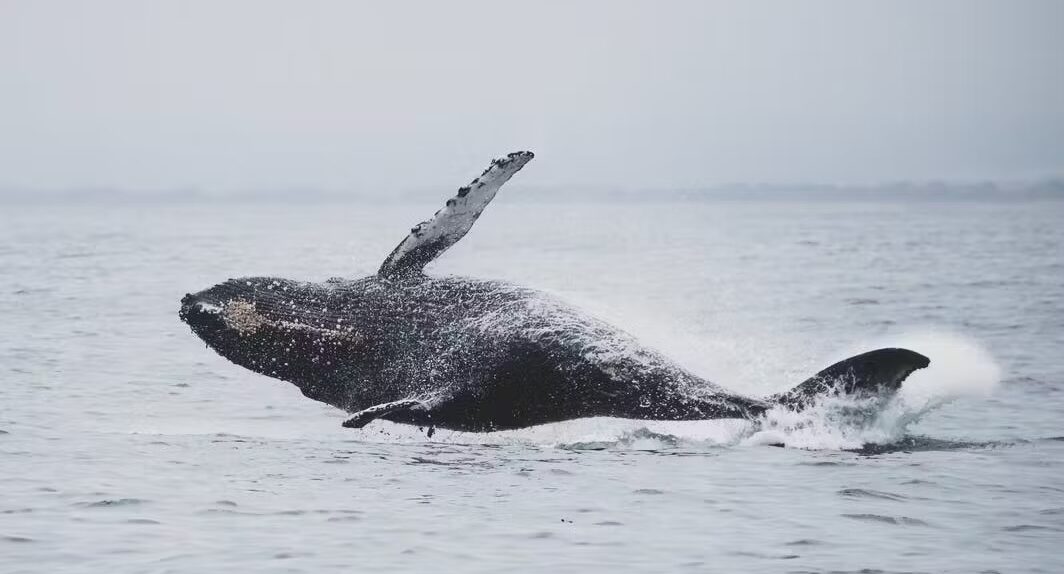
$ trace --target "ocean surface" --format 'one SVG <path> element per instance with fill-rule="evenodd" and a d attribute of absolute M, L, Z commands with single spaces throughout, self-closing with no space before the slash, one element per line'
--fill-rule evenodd
<path fill-rule="evenodd" d="M 855 420 L 827 407 L 800 415 L 775 411 L 764 420 L 657 423 L 591 419 L 493 435 L 440 431 L 430 438 L 415 429 L 378 421 L 359 431 L 340 428 L 346 413 L 304 398 L 295 387 L 236 367 L 206 348 L 177 317 L 180 297 L 231 277 L 265 275 L 314 280 L 371 273 L 414 224 L 434 212 L 438 203 L 269 202 L 0 204 L 0 572 L 667 572 L 1062 572 L 1064 562 L 1064 201 L 718 200 L 667 202 L 536 203 L 512 199 L 504 190 L 469 236 L 429 268 L 431 273 L 501 279 L 547 291 L 618 325 L 697 372 L 740 392 L 759 396 L 788 388 L 838 359 L 883 345 L 904 345 L 931 357 L 932 366 L 911 376 L 894 402 L 877 417 Z"/>

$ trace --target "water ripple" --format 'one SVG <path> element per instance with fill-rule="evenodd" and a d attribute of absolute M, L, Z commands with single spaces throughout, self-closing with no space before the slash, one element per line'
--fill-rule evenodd
<path fill-rule="evenodd" d="M 905 501 L 906 497 L 888 492 L 855 488 L 848 488 L 838 491 L 838 495 L 849 498 L 868 498 L 898 501 Z"/>
<path fill-rule="evenodd" d="M 88 508 L 101 508 L 120 507 L 133 506 L 147 503 L 149 501 L 135 498 L 122 498 L 120 499 L 105 499 L 97 501 L 76 503 L 76 506 L 80 506 Z"/>
<path fill-rule="evenodd" d="M 859 514 L 841 514 L 840 516 L 857 520 L 899 525 L 916 526 L 929 526 L 929 524 L 923 520 L 902 516 L 897 517 L 867 513 Z"/>

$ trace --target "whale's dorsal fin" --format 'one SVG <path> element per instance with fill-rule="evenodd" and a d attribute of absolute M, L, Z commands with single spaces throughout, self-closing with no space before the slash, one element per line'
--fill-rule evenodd
<path fill-rule="evenodd" d="M 392 252 L 380 267 L 378 275 L 392 277 L 420 273 L 426 264 L 464 237 L 501 186 L 535 156 L 531 151 L 513 152 L 506 157 L 494 160 L 482 174 L 468 185 L 459 189 L 457 195 L 447 201 L 445 206 L 430 219 L 420 223 L 412 229 L 410 233 Z"/>

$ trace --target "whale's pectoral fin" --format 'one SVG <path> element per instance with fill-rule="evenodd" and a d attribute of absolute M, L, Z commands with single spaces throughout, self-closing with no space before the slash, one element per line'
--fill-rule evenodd
<path fill-rule="evenodd" d="M 397 411 L 409 409 L 413 407 L 420 406 L 422 402 L 415 399 L 404 399 L 381 404 L 370 407 L 357 412 L 349 419 L 341 425 L 346 428 L 361 428 L 378 418 Z"/>
<path fill-rule="evenodd" d="M 900 387 L 903 381 L 914 371 L 928 366 L 930 362 L 928 358 L 918 353 L 906 349 L 896 348 L 885 348 L 864 353 L 839 362 L 823 370 L 791 390 L 771 397 L 776 402 L 799 410 L 807 406 L 819 397 L 833 395 L 880 396 L 885 397 L 893 395 Z"/>
<path fill-rule="evenodd" d="M 482 174 L 468 185 L 459 189 L 456 196 L 447 200 L 446 205 L 431 218 L 415 226 L 410 233 L 393 251 L 383 263 L 378 272 L 380 276 L 393 277 L 420 273 L 424 266 L 457 242 L 469 231 L 481 213 L 502 186 L 534 156 L 530 151 L 514 152 L 503 158 L 494 160 Z"/>

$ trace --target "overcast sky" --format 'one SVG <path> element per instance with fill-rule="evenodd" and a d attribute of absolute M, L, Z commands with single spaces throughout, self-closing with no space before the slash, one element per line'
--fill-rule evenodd
<path fill-rule="evenodd" d="M 539 156 L 522 177 L 527 185 L 598 185 L 630 188 L 693 187 L 732 182 L 874 182 L 904 179 L 1009 179 L 1064 174 L 1064 1 L 652 1 L 396 2 L 219 0 L 55 2 L 0 0 L 0 186 L 43 189 L 91 186 L 150 190 L 191 186 L 213 191 L 302 187 L 365 191 L 457 186 L 478 173 L 488 159 L 512 150 L 531 149 Z"/>

